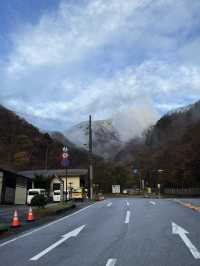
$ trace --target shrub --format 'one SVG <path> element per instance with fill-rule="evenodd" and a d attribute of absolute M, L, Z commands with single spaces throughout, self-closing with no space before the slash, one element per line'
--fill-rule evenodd
<path fill-rule="evenodd" d="M 31 203 L 32 206 L 38 206 L 36 207 L 44 208 L 47 203 L 47 199 L 44 195 L 38 194 L 40 195 L 36 195 L 32 198 Z"/>

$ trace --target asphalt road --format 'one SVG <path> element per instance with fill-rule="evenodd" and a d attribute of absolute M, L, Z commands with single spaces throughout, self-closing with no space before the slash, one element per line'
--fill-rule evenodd
<path fill-rule="evenodd" d="M 6 241 L 0 241 L 0 265 L 5 266 L 41 265 L 78 266 L 119 266 L 134 266 L 148 266 L 191 266 L 200 264 L 200 214 L 192 210 L 183 207 L 172 200 L 162 199 L 138 199 L 122 198 L 116 199 L 112 198 L 105 201 L 94 204 L 68 216 L 64 217 L 49 224 L 19 236 Z"/>

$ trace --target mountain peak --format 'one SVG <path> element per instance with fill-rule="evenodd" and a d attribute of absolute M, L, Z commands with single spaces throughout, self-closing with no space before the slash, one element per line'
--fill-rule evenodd
<path fill-rule="evenodd" d="M 119 134 L 112 124 L 112 120 L 110 119 L 108 120 L 101 120 L 93 121 L 92 123 L 93 143 L 93 147 L 94 153 L 103 157 L 107 159 L 115 155 L 119 150 L 121 148 L 122 142 L 120 138 Z M 78 124 L 66 131 L 65 135 L 70 141 L 83 148 L 86 148 L 88 143 L 89 133 L 88 126 L 88 121 L 86 121 Z"/>

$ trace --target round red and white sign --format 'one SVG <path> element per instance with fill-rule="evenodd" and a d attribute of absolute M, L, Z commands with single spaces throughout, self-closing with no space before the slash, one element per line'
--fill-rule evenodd
<path fill-rule="evenodd" d="M 62 155 L 63 159 L 67 159 L 69 156 L 69 154 L 67 153 L 63 153 Z"/>

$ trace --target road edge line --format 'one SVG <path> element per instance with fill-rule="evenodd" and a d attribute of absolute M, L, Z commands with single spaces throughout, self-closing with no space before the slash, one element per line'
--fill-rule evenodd
<path fill-rule="evenodd" d="M 21 239 L 32 234 L 48 227 L 55 224 L 60 222 L 73 216 L 93 206 L 100 203 L 97 202 L 95 203 L 94 203 L 79 210 L 73 213 L 60 218 L 51 222 L 41 226 L 32 230 L 27 232 L 28 233 L 22 233 L 24 234 L 17 236 L 19 237 L 15 237 L 2 243 L 0 243 L 0 248 L 5 246 L 19 239 Z"/>

